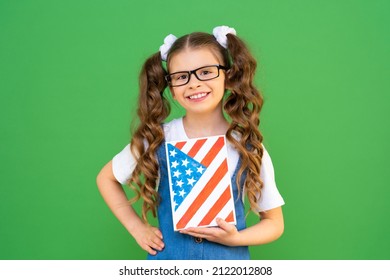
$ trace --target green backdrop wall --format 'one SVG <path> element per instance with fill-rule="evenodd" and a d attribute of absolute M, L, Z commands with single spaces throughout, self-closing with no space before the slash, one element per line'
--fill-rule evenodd
<path fill-rule="evenodd" d="M 265 97 L 261 126 L 265 139 L 265 144 L 273 159 L 278 187 L 284 197 L 285 233 L 280 239 L 270 244 L 251 248 L 252 259 L 390 259 L 389 186 L 389 128 L 390 2 L 385 0 L 271 1 L 184 1 L 75 0 L 61 1 L 41 0 L 21 1 L 1 0 L 0 5 L 0 156 L 0 259 L 144 259 L 145 255 L 108 209 L 97 190 L 95 179 L 102 166 L 124 147 L 130 139 L 129 127 L 134 114 L 138 85 L 137 77 L 142 63 L 147 56 L 157 51 L 165 36 L 170 33 L 180 36 L 193 31 L 210 31 L 217 25 L 232 25 L 249 45 L 259 63 L 256 80 Z M 172 118 L 180 114 L 179 108 L 174 106 Z M 249 223 L 257 219 L 251 214 Z"/>

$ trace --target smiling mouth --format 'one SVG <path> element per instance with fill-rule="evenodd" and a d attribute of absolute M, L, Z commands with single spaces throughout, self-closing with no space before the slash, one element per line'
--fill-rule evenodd
<path fill-rule="evenodd" d="M 208 95 L 208 93 L 206 92 L 201 92 L 203 93 L 198 93 L 190 96 L 186 98 L 192 99 L 190 100 L 195 100 L 200 99 Z"/>

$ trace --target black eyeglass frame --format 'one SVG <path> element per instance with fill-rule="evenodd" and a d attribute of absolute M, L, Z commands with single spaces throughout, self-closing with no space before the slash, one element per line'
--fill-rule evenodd
<path fill-rule="evenodd" d="M 209 65 L 203 66 L 193 70 L 187 71 L 180 71 L 172 73 L 169 74 L 165 76 L 165 79 L 171 87 L 177 87 L 185 85 L 189 83 L 192 74 L 200 81 L 206 81 L 218 78 L 220 74 L 220 69 L 224 70 L 228 70 L 229 68 L 222 65 L 217 64 L 215 65 Z M 212 78 L 204 79 L 199 78 L 197 74 L 196 73 L 199 69 L 206 68 L 208 67 L 217 67 L 218 71 L 218 75 L 217 76 Z M 178 74 L 180 73 L 185 73 L 189 75 L 186 83 L 178 85 L 172 85 L 171 80 L 171 75 Z"/>

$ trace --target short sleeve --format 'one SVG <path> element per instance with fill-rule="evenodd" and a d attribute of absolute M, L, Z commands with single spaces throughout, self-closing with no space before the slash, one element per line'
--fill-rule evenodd
<path fill-rule="evenodd" d="M 122 184 L 126 184 L 127 180 L 129 180 L 136 166 L 136 160 L 130 150 L 130 144 L 128 144 L 121 152 L 114 156 L 113 160 L 112 158 L 112 163 L 113 173 L 117 181 Z"/>
<path fill-rule="evenodd" d="M 262 163 L 260 175 L 261 179 L 262 179 L 263 185 L 261 196 L 258 202 L 259 209 L 262 211 L 270 210 L 271 209 L 284 205 L 285 203 L 281 195 L 278 190 L 276 185 L 273 165 L 269 154 L 263 146 L 264 150 L 262 159 Z"/>

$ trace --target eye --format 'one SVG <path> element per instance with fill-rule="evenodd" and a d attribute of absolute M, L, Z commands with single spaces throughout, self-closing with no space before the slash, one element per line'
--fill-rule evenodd
<path fill-rule="evenodd" d="M 188 75 L 189 74 L 180 74 L 182 75 L 178 75 L 176 79 L 177 80 L 183 80 L 187 79 Z"/>
<path fill-rule="evenodd" d="M 188 79 L 188 73 L 177 73 L 172 75 L 171 76 L 172 80 L 177 81 L 184 80 Z"/>
<path fill-rule="evenodd" d="M 214 77 L 218 72 L 217 73 L 218 69 L 216 67 L 210 66 L 211 67 L 206 67 L 202 68 L 197 71 L 198 76 L 203 76 L 201 77 L 207 78 Z"/>

